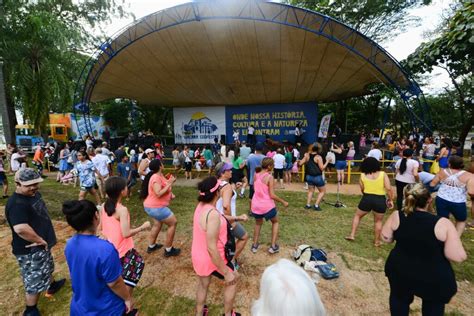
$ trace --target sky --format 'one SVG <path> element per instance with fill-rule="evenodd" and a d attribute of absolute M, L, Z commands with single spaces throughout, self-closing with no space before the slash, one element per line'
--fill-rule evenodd
<path fill-rule="evenodd" d="M 442 13 L 446 11 L 453 2 L 453 0 L 433 0 L 429 6 L 423 6 L 409 11 L 411 16 L 418 17 L 421 19 L 417 26 L 409 28 L 406 32 L 398 35 L 391 41 L 379 44 L 383 47 L 394 57 L 399 61 L 404 59 L 416 49 L 423 41 L 428 41 L 423 37 L 426 33 L 434 30 L 438 25 L 442 18 Z M 137 20 L 147 15 L 163 9 L 184 3 L 190 2 L 190 0 L 126 0 L 126 10 L 134 14 Z M 451 84 L 449 78 L 445 72 L 440 69 L 435 69 L 431 75 L 428 85 L 422 88 L 425 92 L 432 93 L 441 92 L 443 88 Z M 102 29 L 107 36 L 111 36 L 132 22 L 132 18 L 126 19 L 115 19 L 109 24 Z"/>

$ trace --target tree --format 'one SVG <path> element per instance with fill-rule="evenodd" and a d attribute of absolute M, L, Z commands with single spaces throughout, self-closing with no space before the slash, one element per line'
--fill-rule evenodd
<path fill-rule="evenodd" d="M 99 22 L 106 20 L 113 14 L 124 15 L 122 6 L 117 4 L 115 0 L 86 0 L 82 1 L 62 0 L 39 0 L 35 1 L 19 0 L 3 0 L 4 15 L 0 23 L 0 54 L 4 59 L 7 102 L 22 110 L 25 116 L 41 133 L 45 133 L 48 122 L 48 114 L 50 110 L 66 110 L 72 103 L 72 97 L 76 81 L 87 58 L 82 52 L 88 49 L 96 40 L 85 27 L 93 27 Z"/>
<path fill-rule="evenodd" d="M 439 36 L 428 42 L 421 44 L 414 53 L 410 55 L 404 63 L 413 73 L 422 73 L 431 72 L 435 66 L 443 69 L 448 73 L 455 90 L 446 89 L 446 93 L 450 95 L 451 103 L 451 109 L 460 111 L 460 118 L 462 125 L 459 130 L 458 140 L 463 144 L 469 132 L 474 125 L 474 108 L 472 103 L 473 75 L 472 63 L 474 55 L 474 36 L 473 32 L 474 18 L 474 4 L 470 2 L 459 1 L 456 6 L 453 15 L 445 20 L 440 32 Z"/>
<path fill-rule="evenodd" d="M 428 5 L 432 0 L 416 0 L 412 1 L 402 0 L 356 0 L 352 1 L 342 0 L 323 0 L 319 1 L 291 0 L 286 0 L 287 3 L 297 6 L 302 7 L 327 15 L 347 24 L 373 40 L 377 42 L 392 38 L 396 33 L 402 31 L 414 21 L 414 18 L 410 18 L 407 13 L 407 10 L 421 5 Z"/>

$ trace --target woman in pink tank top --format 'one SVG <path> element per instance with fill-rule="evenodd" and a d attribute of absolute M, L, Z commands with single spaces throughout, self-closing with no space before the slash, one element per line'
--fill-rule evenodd
<path fill-rule="evenodd" d="M 227 242 L 227 222 L 223 215 L 218 212 L 216 208 L 216 203 L 220 196 L 220 181 L 215 177 L 208 177 L 198 184 L 199 195 L 198 200 L 199 202 L 195 210 L 193 222 L 192 261 L 194 269 L 198 277 L 198 286 L 196 296 L 196 315 L 207 315 L 208 310 L 205 302 L 209 285 L 211 280 L 211 276 L 214 276 L 225 281 L 224 300 L 224 310 L 226 316 L 240 314 L 233 311 L 233 303 L 235 298 L 238 273 L 234 269 L 232 263 L 226 259 L 225 252 L 225 245 Z"/>
<path fill-rule="evenodd" d="M 274 179 L 272 175 L 272 171 L 274 166 L 274 159 L 267 157 L 262 160 L 261 167 L 257 167 L 254 182 L 254 194 L 251 203 L 251 212 L 256 221 L 256 225 L 254 231 L 253 243 L 251 249 L 253 253 L 257 252 L 259 245 L 258 241 L 262 224 L 264 218 L 266 221 L 270 220 L 272 224 L 272 232 L 271 245 L 267 251 L 272 254 L 279 252 L 279 247 L 276 243 L 279 225 L 275 201 L 282 203 L 286 207 L 288 206 L 288 202 L 275 195 L 274 190 Z"/>
<path fill-rule="evenodd" d="M 107 195 L 107 200 L 102 206 L 100 217 L 101 222 L 100 225 L 101 231 L 108 241 L 112 243 L 117 250 L 122 264 L 122 276 L 131 294 L 141 277 L 144 266 L 144 260 L 134 248 L 134 243 L 132 237 L 143 230 L 147 230 L 151 228 L 151 224 L 147 221 L 137 228 L 130 228 L 130 215 L 127 207 L 121 204 L 122 198 L 127 197 L 128 193 L 127 182 L 125 178 L 114 176 L 107 179 L 105 183 L 105 191 Z"/>

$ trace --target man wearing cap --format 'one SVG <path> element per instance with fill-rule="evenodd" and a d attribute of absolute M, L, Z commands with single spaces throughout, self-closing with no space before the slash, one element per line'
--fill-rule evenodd
<path fill-rule="evenodd" d="M 234 259 L 233 263 L 237 270 L 239 266 L 238 259 L 248 240 L 248 235 L 244 227 L 238 222 L 241 221 L 247 221 L 248 219 L 247 215 L 243 215 L 237 216 L 236 207 L 236 203 L 237 193 L 232 187 L 229 182 L 232 176 L 233 165 L 229 163 L 221 162 L 215 166 L 215 175 L 220 181 L 220 197 L 217 201 L 216 206 L 217 210 L 225 216 L 228 221 L 232 223 L 232 234 L 237 239 Z M 236 185 L 238 190 L 237 183 Z"/>
<path fill-rule="evenodd" d="M 17 172 L 15 176 L 16 190 L 9 199 L 6 206 L 5 211 L 6 218 L 12 231 L 12 251 L 17 259 L 23 281 L 26 294 L 26 308 L 23 315 L 40 315 L 37 305 L 40 293 L 47 290 L 47 295 L 52 295 L 58 291 L 65 283 L 65 279 L 54 281 L 52 274 L 54 270 L 54 263 L 50 249 L 55 245 L 57 241 L 53 226 L 46 205 L 38 191 L 39 185 L 43 180 L 38 172 L 31 168 L 26 168 Z"/>

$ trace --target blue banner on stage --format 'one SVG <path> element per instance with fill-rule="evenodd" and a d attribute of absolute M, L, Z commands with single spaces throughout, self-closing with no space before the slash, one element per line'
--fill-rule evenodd
<path fill-rule="evenodd" d="M 286 141 L 294 143 L 296 138 L 295 133 L 296 125 L 299 123 L 303 132 L 302 137 L 303 141 L 307 143 L 311 143 L 315 142 L 317 138 L 318 114 L 318 107 L 316 103 L 297 103 L 293 104 L 257 105 L 241 106 L 226 106 L 226 127 L 227 143 L 233 143 L 233 133 L 238 130 L 240 141 L 247 140 L 247 132 L 250 125 L 254 125 L 257 141 L 265 141 L 266 134 L 275 141 Z"/>

